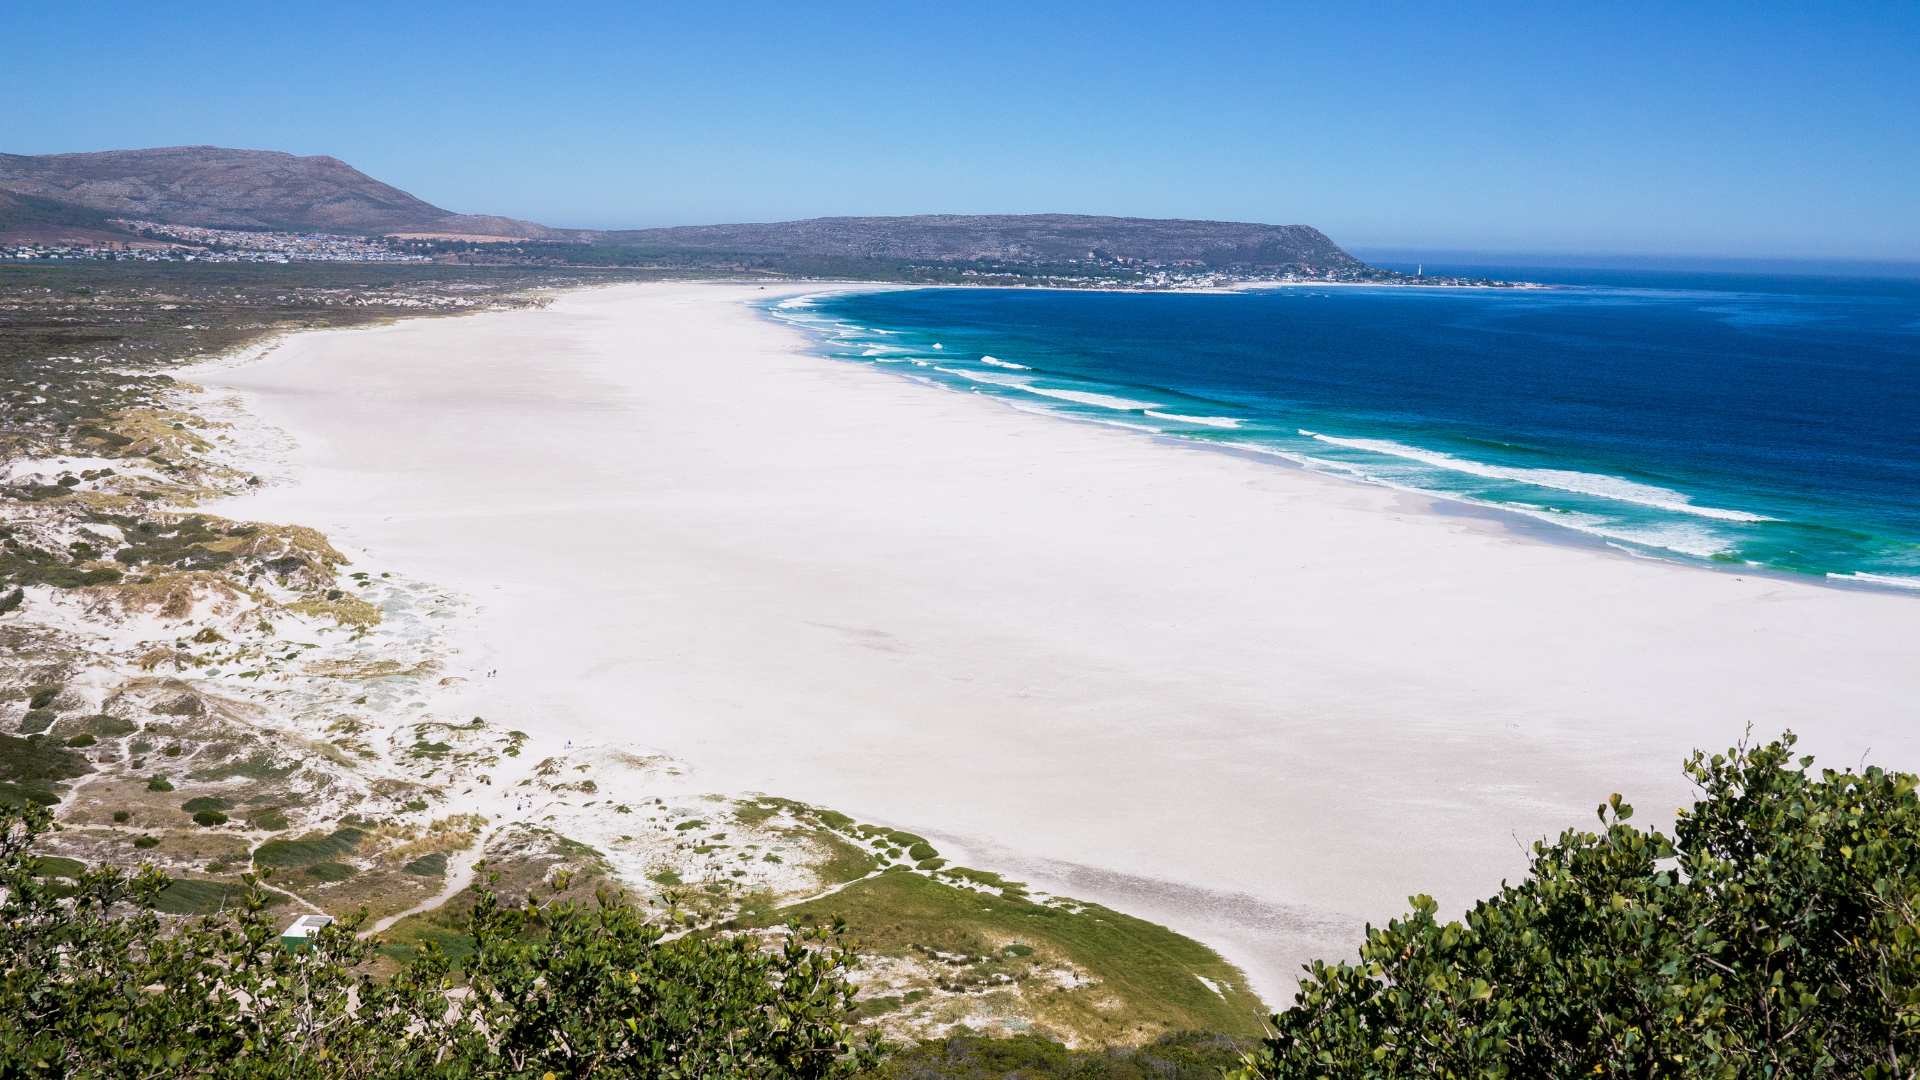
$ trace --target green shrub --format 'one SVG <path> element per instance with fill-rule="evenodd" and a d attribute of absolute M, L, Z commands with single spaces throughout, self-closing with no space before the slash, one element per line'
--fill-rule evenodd
<path fill-rule="evenodd" d="M 148 790 L 158 792 L 169 792 L 175 789 L 165 776 L 156 774 L 149 779 L 147 786 Z"/>
<path fill-rule="evenodd" d="M 105 738 L 116 738 L 130 734 L 138 730 L 140 726 L 135 722 L 108 714 L 100 713 L 86 717 L 80 722 L 84 724 L 83 730 L 98 737 Z"/>
<path fill-rule="evenodd" d="M 1920 1067 L 1920 799 L 1915 776 L 1879 770 L 1811 772 L 1812 758 L 1793 759 L 1791 735 L 1764 747 L 1691 757 L 1685 771 L 1701 794 L 1669 836 L 1627 824 L 1633 809 L 1615 795 L 1599 808 L 1601 832 L 1571 830 L 1535 845 L 1530 874 L 1455 921 L 1441 922 L 1432 899 L 1415 896 L 1411 913 L 1368 932 L 1357 963 L 1315 964 L 1248 1068 L 1252 1076 L 1780 1076 L 1906 1077 Z"/>
<path fill-rule="evenodd" d="M 83 732 L 65 739 L 65 745 L 75 748 L 83 748 L 92 746 L 97 742 L 96 737 L 89 733 Z"/>
<path fill-rule="evenodd" d="M 28 706 L 30 710 L 46 709 L 59 695 L 61 688 L 57 686 L 49 686 L 36 689 L 29 697 Z"/>
<path fill-rule="evenodd" d="M 230 802 L 225 798 L 203 796 L 188 800 L 181 805 L 181 809 L 190 814 L 205 811 L 223 811 L 231 808 Z"/>
<path fill-rule="evenodd" d="M 30 848 L 51 822 L 37 810 L 0 817 L 0 1037 L 0 1059 L 8 1076 L 174 1076 L 315 1080 L 340 1077 L 540 1080 L 545 1077 L 620 1076 L 817 1080 L 849 1076 L 872 1063 L 873 1055 L 852 1045 L 845 1025 L 853 1014 L 852 955 L 830 930 L 793 930 L 772 949 L 752 937 L 668 936 L 649 914 L 609 898 L 590 904 L 535 897 L 505 903 L 483 886 L 459 928 L 466 942 L 458 964 L 436 944 L 394 954 L 397 971 L 385 979 L 365 974 L 380 943 L 358 937 L 359 916 L 323 928 L 302 951 L 283 948 L 264 891 L 223 881 L 170 881 L 150 870 L 134 878 L 112 870 L 87 870 L 73 888 L 56 890 L 42 878 Z M 162 923 L 162 906 L 184 916 Z"/>
<path fill-rule="evenodd" d="M 937 856 L 937 851 L 933 846 L 923 840 L 909 846 L 907 850 L 908 857 L 917 862 L 933 859 Z"/>
<path fill-rule="evenodd" d="M 142 835 L 134 839 L 133 844 L 136 849 L 150 849 L 157 846 L 160 842 L 158 838 L 151 835 Z"/>
<path fill-rule="evenodd" d="M 117 810 L 112 812 L 112 820 L 116 823 L 123 824 L 129 821 L 131 817 L 130 812 L 125 810 Z"/>
<path fill-rule="evenodd" d="M 227 815 L 221 812 L 213 810 L 202 810 L 192 814 L 192 820 L 198 825 L 204 827 L 216 827 L 227 823 L 229 819 Z"/>

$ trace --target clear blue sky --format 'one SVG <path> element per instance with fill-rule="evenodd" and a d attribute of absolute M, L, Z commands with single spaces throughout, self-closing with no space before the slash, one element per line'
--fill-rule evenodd
<path fill-rule="evenodd" d="M 924 3 L 166 4 L 0 2 L 0 151 L 30 153 L 201 143 L 331 154 L 441 206 L 582 226 L 635 226 L 875 213 L 1064 211 L 1312 223 L 1350 246 L 1920 259 L 1920 4 L 1328 4 Z"/>

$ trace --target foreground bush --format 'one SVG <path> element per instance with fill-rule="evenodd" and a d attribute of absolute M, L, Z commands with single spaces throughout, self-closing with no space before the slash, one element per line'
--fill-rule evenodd
<path fill-rule="evenodd" d="M 1411 914 L 1368 932 L 1358 964 L 1313 965 L 1292 1009 L 1274 1018 L 1275 1031 L 1249 1062 L 1248 1075 L 1264 1077 L 1912 1076 L 1920 1060 L 1920 807 L 1914 776 L 1880 771 L 1811 773 L 1812 758 L 1792 759 L 1792 735 L 1762 748 L 1690 759 L 1685 770 L 1702 793 L 1669 837 L 1626 824 L 1633 811 L 1616 796 L 1599 808 L 1603 832 L 1570 831 L 1536 846 L 1528 879 L 1475 906 L 1462 922 L 1440 922 L 1432 899 L 1416 896 Z"/>
<path fill-rule="evenodd" d="M 48 825 L 47 811 L 34 806 L 0 816 L 0 1077 L 412 1078 L 417 1077 L 835 1077 L 871 1062 L 851 1044 L 845 1025 L 854 995 L 846 977 L 853 960 L 831 931 L 791 931 L 776 950 L 743 938 L 667 937 L 641 913 L 617 901 L 506 904 L 483 891 L 467 922 L 475 951 L 458 969 L 430 944 L 387 980 L 364 974 L 375 945 L 354 936 L 352 924 L 325 928 L 305 953 L 284 949 L 258 889 L 234 912 L 181 920 L 163 919 L 152 908 L 166 880 L 150 870 L 132 879 L 112 869 L 85 871 L 75 883 L 45 880 L 29 847 Z"/>

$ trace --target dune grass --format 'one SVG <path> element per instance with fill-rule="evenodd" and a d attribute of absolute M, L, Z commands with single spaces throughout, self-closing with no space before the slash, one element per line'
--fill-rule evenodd
<path fill-rule="evenodd" d="M 789 917 L 818 922 L 843 917 L 858 948 L 867 955 L 965 955 L 980 967 L 1018 974 L 1065 960 L 1094 980 L 1091 985 L 1069 989 L 1034 979 L 1026 993 L 1039 1018 L 1097 1041 L 1134 1044 L 1170 1031 L 1201 1030 L 1248 1036 L 1260 1034 L 1266 1012 L 1240 973 L 1207 947 L 1155 924 L 1093 905 L 1076 905 L 1071 909 L 949 885 L 920 874 L 900 872 L 860 880 L 824 899 L 758 915 L 760 925 L 775 925 Z M 1203 977 L 1221 989 L 1210 990 Z"/>

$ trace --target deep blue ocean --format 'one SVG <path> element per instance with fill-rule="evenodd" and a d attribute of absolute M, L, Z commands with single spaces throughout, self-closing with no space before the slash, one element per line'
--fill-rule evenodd
<path fill-rule="evenodd" d="M 968 289 L 913 289 L 783 300 L 769 310 L 816 333 L 825 354 L 1079 418 L 1273 455 L 1297 465 L 1519 513 L 1643 554 L 1920 588 L 1920 280 L 1654 271 L 1476 267 L 1472 271 L 1551 285 L 1539 290 L 1290 287 L 1224 295 Z"/>

